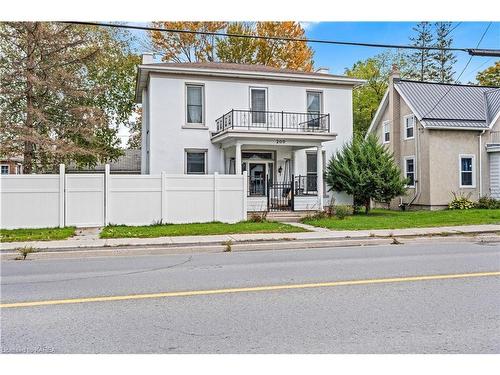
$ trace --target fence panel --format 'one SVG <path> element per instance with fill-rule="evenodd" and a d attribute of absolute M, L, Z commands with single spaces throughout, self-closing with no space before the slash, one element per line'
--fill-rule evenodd
<path fill-rule="evenodd" d="M 64 167 L 61 166 L 60 175 L 18 175 L 1 177 L 1 227 L 6 229 L 15 228 L 35 228 L 65 226 L 90 227 L 110 224 L 149 225 L 155 222 L 172 223 L 186 223 L 220 221 L 225 222 L 236 222 L 246 219 L 247 204 L 246 183 L 246 174 L 241 176 L 231 175 L 110 175 L 108 169 L 106 174 L 64 174 Z"/>
<path fill-rule="evenodd" d="M 61 222 L 61 214 L 62 210 L 60 197 L 63 193 L 60 188 L 60 175 L 9 175 L 0 177 L 0 181 L 1 199 L 0 203 L 1 219 L 1 228 L 7 229 L 22 228 L 31 228 L 58 227 Z"/>
<path fill-rule="evenodd" d="M 88 227 L 104 226 L 104 174 L 67 174 L 65 182 L 65 218 L 67 226 Z"/>
<path fill-rule="evenodd" d="M 108 204 L 107 221 L 110 224 L 143 225 L 149 225 L 158 222 L 162 219 L 161 208 L 162 203 L 161 198 L 161 176 L 157 175 L 109 175 L 108 182 L 109 182 L 107 199 L 109 200 Z"/>

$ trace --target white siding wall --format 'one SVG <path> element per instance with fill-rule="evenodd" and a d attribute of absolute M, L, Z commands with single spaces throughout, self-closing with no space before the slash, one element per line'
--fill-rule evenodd
<path fill-rule="evenodd" d="M 323 112 L 331 115 L 331 130 L 337 133 L 337 140 L 323 143 L 327 159 L 352 136 L 352 91 L 350 86 L 317 84 L 307 85 L 300 83 L 269 81 L 271 80 L 253 81 L 241 79 L 223 79 L 188 76 L 161 75 L 152 73 L 150 77 L 149 91 L 148 95 L 150 134 L 150 174 L 157 174 L 161 171 L 177 174 L 184 173 L 184 148 L 208 149 L 208 173 L 218 172 L 223 173 L 222 167 L 223 163 L 221 150 L 210 142 L 210 131 L 215 131 L 215 120 L 232 109 L 249 109 L 249 97 L 250 87 L 266 87 L 268 92 L 268 111 L 306 112 L 306 92 L 310 90 L 323 91 Z M 205 106 L 205 129 L 185 129 L 186 116 L 185 109 L 185 83 L 204 84 Z M 296 155 L 296 173 L 305 174 L 305 151 L 298 151 Z M 146 149 L 143 149 L 143 159 L 146 160 Z"/>
<path fill-rule="evenodd" d="M 496 199 L 500 199 L 500 152 L 496 152 L 494 153 L 489 153 L 489 157 L 490 189 L 490 196 Z"/>

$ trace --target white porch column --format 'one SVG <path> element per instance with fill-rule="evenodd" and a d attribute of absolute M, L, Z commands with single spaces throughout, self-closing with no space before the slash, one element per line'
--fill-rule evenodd
<path fill-rule="evenodd" d="M 235 153 L 235 169 L 236 175 L 240 175 L 242 174 L 242 170 L 241 151 L 241 143 L 237 142 L 236 144 Z"/>
<path fill-rule="evenodd" d="M 323 192 L 323 154 L 322 147 L 321 145 L 317 147 L 317 187 L 318 201 L 319 211 L 323 211 L 324 204 L 323 201 L 323 197 L 324 193 Z"/>

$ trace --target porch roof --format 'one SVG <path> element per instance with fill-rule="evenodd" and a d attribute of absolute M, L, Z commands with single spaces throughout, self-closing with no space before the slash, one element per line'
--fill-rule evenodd
<path fill-rule="evenodd" d="M 263 132 L 263 131 L 243 129 L 227 129 L 222 132 L 212 132 L 211 139 L 212 143 L 221 145 L 223 148 L 233 146 L 237 143 L 259 145 L 286 146 L 301 148 L 306 148 L 318 146 L 323 142 L 334 140 L 336 139 L 337 133 L 302 132 L 270 131 Z"/>

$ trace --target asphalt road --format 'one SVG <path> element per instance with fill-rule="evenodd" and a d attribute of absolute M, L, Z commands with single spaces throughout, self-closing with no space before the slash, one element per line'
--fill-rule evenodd
<path fill-rule="evenodd" d="M 384 278 L 404 278 L 422 275 L 449 275 L 500 271 L 500 244 L 448 243 L 442 241 L 433 243 L 306 250 L 261 251 L 213 254 L 172 255 L 29 261 L 6 261 L 1 264 L 2 304 L 19 302 L 50 301 L 51 305 L 1 308 L 1 348 L 4 353 L 465 353 L 500 353 L 500 276 L 490 276 L 426 280 L 404 279 L 397 282 L 378 282 Z M 212 291 L 196 295 L 133 297 L 142 294 L 199 290 Z M 368 280 L 360 285 L 314 285 L 303 289 L 303 283 L 321 283 L 348 280 Z M 129 296 L 119 301 L 86 302 L 78 299 L 98 296 Z M 292 289 L 260 289 L 228 292 L 228 288 L 263 287 L 294 284 Z M 52 301 L 71 299 L 67 305 Z"/>

